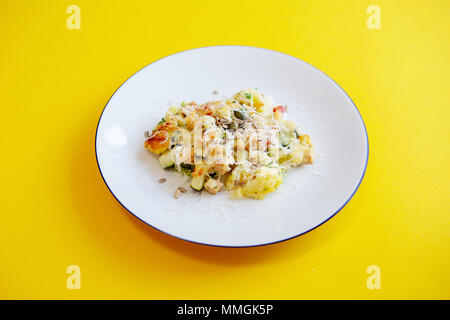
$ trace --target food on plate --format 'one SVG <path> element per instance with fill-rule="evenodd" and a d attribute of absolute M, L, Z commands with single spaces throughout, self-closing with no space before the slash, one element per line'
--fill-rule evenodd
<path fill-rule="evenodd" d="M 204 190 L 215 195 L 223 189 L 230 191 L 234 197 L 246 197 L 262 199 L 269 193 L 274 191 L 281 185 L 288 170 L 293 167 L 314 163 L 314 146 L 310 137 L 299 129 L 293 121 L 285 119 L 288 106 L 274 105 L 272 99 L 266 96 L 257 89 L 244 89 L 228 99 L 203 103 L 187 102 L 170 106 L 167 112 L 151 133 L 146 133 L 145 148 L 159 156 L 159 162 L 162 168 L 171 168 L 190 177 L 190 185 L 193 190 L 200 191 Z M 179 188 L 174 194 L 177 199 L 184 191 Z"/>

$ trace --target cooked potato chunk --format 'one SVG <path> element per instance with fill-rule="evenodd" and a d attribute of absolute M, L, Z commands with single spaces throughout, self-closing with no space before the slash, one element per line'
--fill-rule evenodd
<path fill-rule="evenodd" d="M 216 171 L 221 175 L 223 175 L 231 170 L 230 166 L 226 164 L 217 164 L 213 167 L 215 171 Z"/>
<path fill-rule="evenodd" d="M 245 186 L 243 187 L 242 192 L 246 196 L 258 199 L 264 199 L 265 195 L 277 189 L 281 184 L 283 180 L 280 169 L 276 168 L 261 167 L 257 170 L 255 174 Z"/>
<path fill-rule="evenodd" d="M 156 131 L 151 135 L 149 139 L 146 140 L 144 146 L 149 150 L 156 154 L 159 154 L 167 150 L 170 144 L 170 136 L 168 132 L 166 131 L 160 130 L 162 131 Z"/>
<path fill-rule="evenodd" d="M 208 178 L 207 182 L 204 185 L 205 190 L 212 194 L 216 194 L 219 192 L 223 185 L 219 180 L 211 178 Z"/>

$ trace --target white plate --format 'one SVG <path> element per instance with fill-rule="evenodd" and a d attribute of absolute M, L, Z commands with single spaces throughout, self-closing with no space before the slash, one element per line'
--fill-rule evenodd
<path fill-rule="evenodd" d="M 172 236 L 197 243 L 219 246 L 257 246 L 283 241 L 310 231 L 334 216 L 352 197 L 363 178 L 368 158 L 368 143 L 366 130 L 362 119 L 355 105 L 345 92 L 330 78 L 314 67 L 294 57 L 266 49 L 238 46 L 217 46 L 189 50 L 163 58 L 145 67 L 128 79 L 112 96 L 104 109 L 99 121 L 96 137 L 96 151 L 98 166 L 106 184 L 114 196 L 128 211 L 147 224 Z M 218 98 L 212 91 L 219 90 L 219 98 L 230 95 L 244 88 L 257 88 L 274 99 L 275 103 L 290 106 L 286 117 L 295 121 L 313 140 L 319 153 L 323 154 L 315 164 L 289 170 L 285 183 L 275 192 L 268 195 L 265 200 L 242 199 L 231 200 L 228 192 L 221 192 L 215 196 L 205 193 L 184 195 L 178 199 L 173 199 L 173 193 L 182 177 L 161 169 L 156 158 L 143 148 L 145 130 L 152 130 L 158 121 L 164 116 L 170 101 L 180 102 L 185 100 L 203 102 Z M 162 185 L 157 182 L 163 176 L 169 180 Z"/>

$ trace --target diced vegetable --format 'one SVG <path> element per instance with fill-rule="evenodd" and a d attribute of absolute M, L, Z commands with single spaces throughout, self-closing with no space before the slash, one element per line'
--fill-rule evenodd
<path fill-rule="evenodd" d="M 278 106 L 274 108 L 273 107 L 273 112 L 277 112 L 278 111 L 282 113 L 286 112 L 285 111 L 284 107 L 281 105 Z"/>
<path fill-rule="evenodd" d="M 211 128 L 215 126 L 215 118 L 214 118 L 210 116 L 206 115 L 201 118 L 202 124 L 203 129 L 206 129 Z"/>
<path fill-rule="evenodd" d="M 230 165 L 224 164 L 217 164 L 213 167 L 219 174 L 223 175 L 229 171 L 232 169 L 228 166 Z"/>
<path fill-rule="evenodd" d="M 162 168 L 168 168 L 173 166 L 174 164 L 172 153 L 171 151 L 167 151 L 160 155 L 159 161 Z"/>
<path fill-rule="evenodd" d="M 204 184 L 206 175 L 207 175 L 207 169 L 206 167 L 201 165 L 197 165 L 192 173 L 193 178 L 191 183 L 191 187 L 195 190 L 200 191 L 203 189 Z"/>
<path fill-rule="evenodd" d="M 294 122 L 290 120 L 283 120 L 282 122 L 286 127 L 287 128 L 290 130 L 294 130 L 296 129 L 296 125 L 295 122 Z"/>
<path fill-rule="evenodd" d="M 217 194 L 220 190 L 223 185 L 220 181 L 216 179 L 208 178 L 207 182 L 204 185 L 205 190 L 212 194 Z"/>
<path fill-rule="evenodd" d="M 195 166 L 196 165 L 191 164 L 181 163 L 181 165 L 180 166 L 185 169 L 192 172 L 194 170 Z"/>
<path fill-rule="evenodd" d="M 170 114 L 175 115 L 181 110 L 180 107 L 172 105 L 172 106 L 169 107 L 168 112 Z"/>
<path fill-rule="evenodd" d="M 202 176 L 193 177 L 191 184 L 191 188 L 197 191 L 201 191 L 203 188 L 204 187 L 205 175 L 200 175 Z"/>

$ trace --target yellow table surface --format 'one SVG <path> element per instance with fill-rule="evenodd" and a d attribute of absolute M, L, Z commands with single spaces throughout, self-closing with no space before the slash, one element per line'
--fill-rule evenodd
<path fill-rule="evenodd" d="M 0 240 L 0 298 L 65 299 L 117 298 L 132 299 L 384 299 L 403 298 L 450 299 L 450 196 L 449 145 L 450 1 L 337 1 L 194 1 L 22 1 L 2 0 L 0 7 L 0 67 L 2 124 L 1 191 L 2 208 Z M 95 161 L 94 139 L 97 122 L 103 107 L 120 84 L 139 69 L 164 56 L 191 48 L 226 44 L 257 46 L 281 51 L 307 61 L 332 77 L 350 96 L 359 108 L 368 130 L 370 153 L 366 175 L 356 195 L 338 215 L 314 231 L 289 241 L 264 247 L 238 249 L 216 248 L 187 243 L 154 230 L 127 213 L 116 201 L 103 183 Z M 381 9 L 381 29 L 368 29 L 366 8 L 374 3 Z M 68 290 L 66 268 L 77 264 L 81 270 L 81 289 Z M 367 268 L 370 264 L 380 268 L 381 289 L 367 288 Z M 67 7 L 73 4 L 79 6 L 81 13 L 81 29 L 69 29 Z"/>

